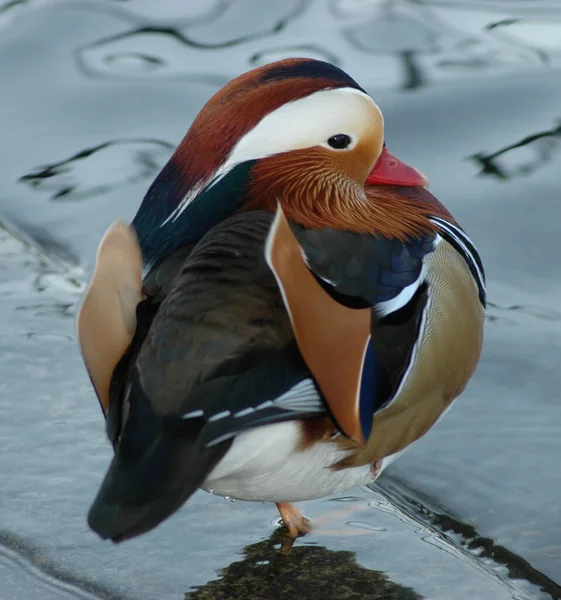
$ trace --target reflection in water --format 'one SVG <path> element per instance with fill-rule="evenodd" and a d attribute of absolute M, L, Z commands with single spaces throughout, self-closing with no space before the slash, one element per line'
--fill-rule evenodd
<path fill-rule="evenodd" d="M 114 5 L 110 8 L 121 8 L 123 14 L 130 18 L 167 22 L 185 22 L 208 21 L 225 9 L 226 0 L 185 1 L 179 2 L 175 0 L 133 0 L 104 0 Z M 101 7 L 101 3 L 96 0 L 96 4 Z M 102 7 L 107 9 L 107 5 Z"/>
<path fill-rule="evenodd" d="M 452 513 L 440 504 L 436 505 L 433 499 L 410 489 L 404 482 L 391 477 L 385 476 L 383 489 L 378 483 L 372 486 L 392 503 L 409 513 L 413 513 L 417 520 L 425 525 L 437 530 L 450 543 L 477 557 L 480 564 L 489 564 L 497 574 L 500 567 L 504 567 L 506 574 L 504 582 L 524 580 L 538 587 L 553 600 L 561 600 L 561 586 L 536 569 L 527 561 L 513 552 L 495 542 L 490 538 L 482 537 L 474 527 L 455 518 Z"/>
<path fill-rule="evenodd" d="M 372 65 L 375 71 L 382 74 L 390 61 L 402 72 L 397 82 L 392 72 L 391 82 L 377 76 L 377 85 L 398 83 L 401 89 L 415 89 L 435 80 L 452 76 L 481 75 L 482 71 L 511 69 L 518 66 L 553 64 L 561 55 L 561 44 L 555 41 L 551 19 L 557 15 L 554 7 L 547 7 L 543 14 L 524 13 L 524 4 L 505 5 L 501 12 L 458 2 L 449 5 L 427 1 L 422 3 L 409 0 L 332 0 L 328 14 L 322 8 L 323 1 L 297 0 L 270 4 L 257 0 L 239 0 L 235 2 L 216 2 L 208 6 L 206 11 L 179 10 L 177 5 L 167 4 L 161 16 L 145 2 L 124 3 L 117 14 L 128 23 L 121 33 L 87 44 L 76 52 L 78 67 L 89 76 L 177 76 L 220 84 L 232 74 L 227 72 L 222 79 L 218 79 L 215 66 L 224 64 L 220 57 L 208 51 L 239 47 L 239 52 L 230 61 L 236 73 L 243 71 L 256 55 L 268 56 L 270 49 L 255 47 L 257 42 L 274 36 L 277 41 L 270 60 L 301 54 L 330 60 L 332 48 L 340 55 L 343 42 L 346 47 L 344 54 L 350 65 L 364 62 L 364 53 L 378 55 L 379 65 Z M 306 29 L 303 38 L 299 18 L 304 15 L 325 23 L 325 27 Z M 537 29 L 544 34 L 539 36 L 541 45 L 527 41 Z M 132 19 L 138 26 L 129 27 Z"/>
<path fill-rule="evenodd" d="M 500 8 L 489 3 L 477 5 L 472 2 L 458 2 L 445 3 L 428 0 L 421 2 L 407 0 L 332 0 L 333 14 L 343 22 L 356 20 L 357 24 L 351 24 L 344 29 L 349 42 L 363 53 L 394 56 L 401 65 L 404 76 L 400 88 L 413 89 L 435 80 L 454 75 L 464 77 L 471 72 L 480 77 L 483 71 L 511 69 L 517 66 L 552 64 L 560 57 L 561 44 L 558 23 L 555 29 L 551 22 L 557 15 L 558 6 L 543 6 L 544 13 L 524 12 L 524 3 L 502 4 Z M 542 36 L 534 35 L 536 29 L 544 32 Z"/>
<path fill-rule="evenodd" d="M 127 70 L 129 74 L 136 71 L 140 73 L 158 69 L 164 67 L 164 61 L 160 58 L 145 53 L 137 52 L 139 53 L 122 51 L 123 52 L 108 53 L 105 57 L 105 63 L 116 70 L 123 69 Z"/>
<path fill-rule="evenodd" d="M 0 29 L 6 27 L 18 18 L 28 7 L 32 0 L 0 0 Z"/>
<path fill-rule="evenodd" d="M 402 89 L 413 89 L 423 86 L 425 81 L 422 68 L 417 57 L 421 54 L 438 52 L 437 42 L 439 35 L 438 29 L 431 23 L 420 18 L 417 10 L 412 10 L 412 6 L 401 3 L 382 3 L 378 12 L 365 21 L 358 23 L 347 28 L 345 34 L 349 42 L 361 51 L 367 53 L 394 56 L 402 66 L 403 78 Z"/>
<path fill-rule="evenodd" d="M 487 304 L 488 311 L 486 315 L 486 319 L 491 322 L 502 321 L 511 324 L 527 323 L 527 316 L 546 321 L 561 321 L 561 313 L 552 309 L 534 306 L 525 306 L 517 304 L 507 305 L 501 305 L 488 301 Z M 509 318 L 503 315 L 510 313 Z"/>
<path fill-rule="evenodd" d="M 4 2 L 0 2 L 0 12 L 4 12 L 18 5 L 24 4 L 30 0 L 8 0 Z"/>
<path fill-rule="evenodd" d="M 127 598 L 106 587 L 85 579 L 63 567 L 47 559 L 30 546 L 28 542 L 11 533 L 0 530 L 0 573 L 8 575 L 8 581 L 3 580 L 1 589 L 3 593 L 6 588 L 17 595 L 9 598 L 36 598 L 42 600 L 127 600 Z M 17 573 L 17 586 L 13 588 L 10 581 Z M 9 596 L 1 595 L 2 600 Z"/>
<path fill-rule="evenodd" d="M 23 311 L 32 313 L 33 316 L 52 316 L 73 317 L 76 312 L 76 303 L 46 303 L 42 304 L 37 304 L 20 306 L 13 309 L 16 311 Z M 41 292 L 41 289 L 37 290 Z M 33 335 L 32 333 L 27 335 Z"/>
<path fill-rule="evenodd" d="M 532 67 L 536 76 L 542 68 L 561 64 L 560 10 L 558 2 L 539 1 L 542 12 L 527 10 L 534 1 L 390 0 L 330 0 L 271 2 L 264 0 L 212 0 L 180 2 L 176 0 L 68 0 L 57 4 L 49 18 L 50 6 L 38 16 L 31 14 L 41 2 L 27 0 L 0 0 L 0 35 L 2 46 L 4 88 L 20 89 L 11 101 L 6 131 L 15 133 L 8 145 L 19 161 L 4 166 L 7 181 L 12 173 L 28 173 L 21 181 L 56 200 L 84 198 L 144 177 L 150 179 L 172 150 L 171 145 L 153 140 L 126 140 L 128 121 L 114 135 L 123 139 L 94 147 L 54 164 L 31 170 L 25 158 L 28 137 L 19 133 L 29 124 L 51 120 L 40 151 L 45 153 L 40 162 L 53 162 L 48 135 L 65 135 L 74 141 L 70 148 L 84 148 L 98 142 L 83 138 L 89 134 L 64 132 L 65 116 L 57 107 L 72 102 L 84 119 L 98 119 L 106 125 L 104 112 L 90 112 L 94 104 L 82 103 L 84 96 L 99 89 L 113 97 L 117 114 L 138 87 L 128 85 L 127 78 L 145 79 L 137 84 L 140 90 L 155 77 L 196 79 L 218 84 L 251 66 L 297 53 L 324 58 L 354 72 L 368 74 L 368 84 L 378 88 L 386 86 L 415 89 L 451 79 L 480 78 L 481 88 L 473 96 L 482 102 L 486 101 L 484 79 L 491 81 L 491 75 Z M 243 558 L 225 569 L 221 578 L 187 594 L 188 598 L 296 598 L 329 598 L 324 585 L 338 598 L 386 598 L 417 598 L 417 594 L 387 581 L 382 574 L 359 567 L 352 554 L 299 544 L 286 556 L 279 556 L 273 544 L 280 536 L 246 548 Z M 91 545 L 78 527 L 68 527 L 64 518 L 69 507 L 51 508 L 43 501 L 60 490 L 59 477 L 69 472 L 64 452 L 45 446 L 45 454 L 34 453 L 33 463 L 46 472 L 53 470 L 53 494 L 49 494 L 50 479 L 26 470 L 25 453 L 14 454 L 12 479 L 21 487 L 28 482 L 39 491 L 37 500 L 22 495 L 8 514 L 10 528 L 15 528 L 31 540 L 53 541 L 48 551 L 54 563 L 101 581 L 110 581 L 120 589 L 138 589 L 139 563 L 133 552 L 124 551 L 117 569 L 107 558 L 105 547 Z M 546 468 L 552 454 L 532 449 L 528 461 L 516 461 L 512 472 L 501 473 L 507 479 L 517 470 L 543 472 L 542 479 L 527 477 L 508 510 L 503 500 L 509 497 L 496 491 L 489 492 L 490 503 L 474 504 L 472 513 L 478 517 L 501 506 L 505 509 L 490 532 L 507 540 L 511 529 L 519 533 L 518 508 L 530 503 L 535 517 L 534 533 L 539 552 L 530 548 L 526 555 L 537 564 L 550 565 L 551 577 L 557 578 L 558 559 L 543 556 L 559 552 L 558 538 L 550 534 L 559 524 L 551 507 L 556 505 L 556 489 Z M 68 277 L 41 270 L 41 276 L 21 282 L 29 255 L 18 252 L 23 257 L 9 282 L 2 284 L 3 304 L 10 300 L 9 295 L 30 296 L 25 302 L 16 299 L 14 311 L 5 322 L 26 317 L 35 321 L 22 325 L 22 332 L 33 328 L 28 346 L 35 350 L 33 356 L 50 358 L 53 346 L 40 336 L 59 335 L 61 320 L 68 321 L 75 307 L 77 284 Z M 488 539 L 482 539 L 476 531 L 436 511 L 423 510 L 424 499 L 418 506 L 418 520 L 435 525 L 454 546 L 462 545 L 474 555 L 482 554 L 478 564 L 497 563 L 513 577 L 529 579 L 557 598 L 561 598 L 560 588 L 519 557 Z M 482 174 L 500 178 L 521 176 L 542 164 L 557 151 L 560 127 L 534 135 L 503 149 L 473 158 L 484 172 L 486 167 L 497 171 Z M 20 363 L 5 370 L 4 384 L 21 391 L 14 398 L 28 398 L 17 405 L 32 407 L 34 415 L 45 415 L 45 403 L 33 404 L 35 398 L 52 393 L 56 399 L 51 407 L 63 411 L 76 401 L 76 392 L 64 392 L 74 384 L 80 393 L 84 381 L 65 370 L 71 362 L 61 366 L 56 379 L 32 379 L 24 369 L 34 367 L 22 350 Z M 22 227 L 47 253 L 77 261 L 61 243 L 57 224 L 72 213 L 72 206 L 61 203 L 38 207 L 37 216 L 21 217 Z M 532 439 L 499 425 L 491 458 L 476 449 L 471 459 L 481 462 L 481 476 L 497 473 L 492 463 L 496 456 L 511 454 L 516 447 L 548 435 L 549 430 L 537 425 Z M 546 327 L 560 316 L 531 306 L 514 304 L 508 295 L 503 307 L 491 304 L 488 318 Z M 496 110 L 508 110 L 514 99 L 505 93 L 497 100 L 504 108 L 487 107 L 466 113 L 476 126 L 486 127 L 497 136 L 497 147 L 506 145 L 504 128 L 493 125 Z M 150 577 L 164 582 L 162 593 L 167 599 L 177 580 L 165 553 L 151 551 Z M 466 93 L 471 93 L 469 83 L 461 82 L 447 88 L 445 102 L 436 99 L 426 118 L 438 121 L 438 111 L 449 108 Z M 552 388 L 536 386 L 533 401 L 512 399 L 508 412 L 519 415 L 520 405 L 535 405 L 551 388 L 551 410 L 543 404 L 538 411 L 554 417 L 555 381 L 551 375 Z M 63 416 L 80 435 L 78 440 L 98 438 L 85 413 L 75 407 Z M 4 191 L 4 207 L 15 215 L 23 215 L 35 198 L 23 185 L 12 197 Z M 79 511 L 84 502 L 79 490 L 93 482 L 93 467 L 81 467 L 67 501 Z M 14 412 L 12 404 L 5 420 L 22 440 L 28 438 L 34 420 L 25 413 Z M 156 98 L 184 99 L 194 110 L 193 85 L 171 84 Z M 435 131 L 434 153 L 445 160 L 452 146 L 447 133 Z M 411 571 L 415 578 L 424 561 L 406 564 L 401 553 L 388 554 L 389 562 Z M 75 287 L 73 295 L 61 294 L 60 302 L 35 297 L 37 291 L 57 292 L 64 284 Z M 345 522 L 345 534 L 377 529 L 358 518 Z M 472 401 L 482 417 L 502 418 L 501 408 L 486 408 L 473 394 Z M 40 419 L 34 439 L 51 444 L 49 420 Z M 75 72 L 60 58 L 70 56 L 77 43 L 82 46 L 75 51 L 81 71 Z M 197 570 L 206 555 L 196 549 L 185 566 Z M 97 198 L 100 225 L 111 198 Z M 34 40 L 43 47 L 45 56 L 30 62 Z M 57 18 L 61 21 L 57 44 L 47 44 Z M 551 359 L 553 347 L 544 344 L 544 357 L 536 356 L 536 363 Z M 172 111 L 165 115 L 168 130 L 181 115 Z M 522 137 L 515 121 L 510 121 L 512 141 Z M 525 85 L 540 84 L 542 91 L 551 71 Z M 133 207 L 138 200 L 123 193 L 124 206 Z M 114 78 L 117 83 L 88 81 L 86 77 Z M 517 362 L 506 373 L 517 384 Z M 6 23 L 17 16 L 19 24 L 7 33 Z M 179 576 L 184 590 L 192 583 L 187 574 Z M 396 108 L 396 117 L 406 115 L 412 106 Z M 25 119 L 18 120 L 15 108 L 20 101 Z M 435 473 L 445 464 L 462 464 L 453 458 L 450 463 L 436 462 Z M 458 457 L 460 452 L 447 444 L 445 452 Z M 461 590 L 451 590 L 449 597 L 465 598 Z M 169 545 L 183 538 L 181 532 L 173 533 Z M 326 529 L 324 540 L 332 541 L 336 533 Z M 427 580 L 439 578 L 438 570 L 427 572 Z M 471 131 L 458 142 L 469 146 Z M 42 94 L 29 94 L 31 81 Z M 542 460 L 543 470 L 531 469 L 537 460 Z M 491 337 L 501 330 L 500 324 L 491 328 Z M 40 556 L 34 562 L 44 565 L 48 560 Z M 461 430 L 457 433 L 460 442 L 467 441 Z M 109 566 L 95 572 L 97 562 Z M 396 534 L 389 526 L 386 539 Z M 230 554 L 219 564 L 228 565 Z M 434 444 L 435 454 L 444 447 Z M 508 160 L 513 156 L 519 162 L 515 165 Z M 109 598 L 109 592 L 99 591 L 103 597 Z M 149 93 L 147 103 L 157 97 Z M 421 95 L 411 101 L 424 102 Z M 547 117 L 545 128 L 554 122 Z M 451 171 L 448 177 L 453 179 L 457 172 Z M 58 525 L 45 528 L 50 521 Z M 512 184 L 513 198 L 518 193 Z M 539 101 L 534 110 L 542 110 Z M 21 435 L 20 421 L 26 433 Z M 427 543 L 435 543 L 427 534 Z M 64 93 L 64 103 L 57 102 Z M 420 126 L 415 131 L 428 131 Z M 414 149 L 418 142 L 409 142 Z M 377 540 L 372 541 L 373 553 Z"/>
<path fill-rule="evenodd" d="M 249 59 L 251 65 L 256 67 L 270 63 L 279 60 L 292 57 L 296 58 L 304 56 L 315 59 L 326 61 L 338 66 L 341 62 L 337 56 L 318 46 L 311 45 L 296 45 L 289 48 L 285 47 L 276 47 L 255 53 Z"/>
<path fill-rule="evenodd" d="M 84 46 L 75 53 L 78 67 L 89 76 L 140 75 L 186 76 L 190 78 L 216 84 L 225 83 L 221 79 L 211 75 L 213 69 L 208 60 L 208 53 L 202 58 L 197 51 L 221 50 L 268 38 L 281 32 L 304 11 L 310 0 L 290 0 L 269 5 L 259 0 L 243 0 L 233 3 L 222 3 L 213 10 L 211 19 L 175 19 L 172 24 L 158 22 L 139 26 Z M 220 54 L 219 62 L 223 60 Z"/>
<path fill-rule="evenodd" d="M 36 263 L 36 272 L 32 279 L 25 282 L 20 278 L 17 279 L 16 289 L 19 294 L 23 290 L 39 292 L 56 289 L 72 293 L 81 292 L 84 285 L 77 279 L 77 275 L 82 275 L 81 267 L 77 267 L 78 260 L 72 249 L 54 237 L 42 227 L 29 227 L 19 228 L 13 223 L 8 224 L 0 220 L 0 264 L 2 268 L 0 272 L 0 295 L 5 296 L 9 295 L 14 291 L 11 286 L 7 284 L 7 277 L 6 258 L 16 256 L 32 256 Z"/>
<path fill-rule="evenodd" d="M 193 56 L 193 50 L 205 48 L 198 45 L 184 35 L 180 30 L 170 26 L 143 26 L 101 39 L 77 49 L 75 55 L 77 66 L 88 77 L 121 77 L 161 76 L 165 77 L 176 76 L 186 76 L 192 80 L 206 82 L 212 85 L 221 85 L 225 83 L 225 78 L 213 74 L 213 70 Z M 221 48 L 232 44 L 226 44 Z"/>
<path fill-rule="evenodd" d="M 140 180 L 153 178 L 166 162 L 175 146 L 164 141 L 147 139 L 122 139 L 110 141 L 82 151 L 63 161 L 40 167 L 21 177 L 19 181 L 30 185 L 34 189 L 41 191 L 48 191 L 52 200 L 79 200 L 111 191 Z"/>
<path fill-rule="evenodd" d="M 544 50 L 532 44 L 525 43 L 524 39 L 517 39 L 516 35 L 509 35 L 514 28 L 515 32 L 521 24 L 523 29 L 525 28 L 526 24 L 523 19 L 515 18 L 509 18 L 505 19 L 501 19 L 495 22 L 490 23 L 483 28 L 492 35 L 495 35 L 497 39 L 502 40 L 508 44 L 527 48 L 530 52 L 534 52 L 537 57 L 545 64 L 550 62 L 548 53 Z"/>
<path fill-rule="evenodd" d="M 331 60 L 346 68 L 363 63 L 366 56 L 377 86 L 392 85 L 409 91 L 442 79 L 472 75 L 478 77 L 488 72 L 557 64 L 561 58 L 559 11 L 554 5 L 543 5 L 543 12 L 528 12 L 523 2 L 497 6 L 406 0 L 312 0 L 292 0 L 268 4 L 260 0 L 238 0 L 234 2 L 216 2 L 196 11 L 177 3 L 166 2 L 161 15 L 145 1 L 118 3 L 119 10 L 110 11 L 123 22 L 122 32 L 86 44 L 75 52 L 78 66 L 86 75 L 93 77 L 182 77 L 217 85 L 255 64 L 298 54 Z M 227 70 L 220 49 L 231 48 Z M 323 23 L 321 27 L 302 27 L 304 17 L 311 22 Z M 273 37 L 275 41 L 273 49 L 266 47 Z M 98 10 L 107 10 L 107 4 L 100 5 Z M 345 59 L 333 60 L 334 55 Z"/>
<path fill-rule="evenodd" d="M 367 569 L 357 564 L 354 553 L 347 551 L 333 551 L 320 546 L 295 546 L 286 554 L 279 553 L 278 548 L 282 541 L 283 533 L 277 530 L 268 540 L 247 546 L 244 550 L 244 558 L 223 569 L 219 580 L 210 582 L 185 594 L 185 600 L 267 600 L 280 597 L 284 600 L 377 600 L 416 600 L 422 598 L 415 591 L 390 581 L 384 573 Z"/>
<path fill-rule="evenodd" d="M 224 9 L 210 22 L 199 24 L 194 24 L 188 28 L 188 36 L 198 47 L 211 48 L 223 47 L 256 39 L 268 38 L 281 32 L 292 22 L 302 15 L 312 0 L 284 0 L 280 2 L 265 2 L 261 0 L 238 0 L 224 3 Z"/>
<path fill-rule="evenodd" d="M 555 153 L 560 149 L 561 123 L 550 130 L 530 135 L 517 142 L 490 154 L 480 153 L 473 154 L 470 158 L 476 162 L 481 168 L 478 175 L 489 176 L 505 180 L 528 175 L 551 160 Z M 516 151 L 504 161 L 504 155 L 513 151 Z M 503 157 L 499 162 L 499 157 Z"/>

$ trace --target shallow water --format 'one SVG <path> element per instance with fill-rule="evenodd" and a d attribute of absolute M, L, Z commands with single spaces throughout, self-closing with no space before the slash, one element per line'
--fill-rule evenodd
<path fill-rule="evenodd" d="M 268 3 L 258 0 L 192 2 L 0 0 L 0 237 L 0 441 L 0 599 L 85 597 L 126 598 L 297 598 L 504 598 L 561 597 L 561 474 L 555 458 L 560 456 L 561 317 L 557 219 L 561 161 L 561 7 L 553 2 L 323 0 Z M 487 268 L 490 303 L 483 359 L 471 385 L 444 420 L 390 469 L 375 490 L 355 490 L 346 497 L 304 503 L 302 509 L 319 524 L 290 557 L 277 557 L 274 506 L 229 501 L 202 493 L 156 531 L 117 547 L 101 542 L 86 528 L 85 515 L 110 456 L 99 409 L 78 355 L 73 326 L 75 308 L 101 235 L 112 219 L 132 217 L 148 185 L 207 98 L 227 80 L 250 67 L 290 55 L 308 55 L 338 63 L 373 94 L 385 113 L 388 147 L 429 175 L 432 190 L 448 207 L 478 245 Z"/>

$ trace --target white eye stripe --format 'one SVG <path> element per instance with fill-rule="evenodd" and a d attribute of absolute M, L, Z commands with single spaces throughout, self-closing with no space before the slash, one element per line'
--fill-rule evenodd
<path fill-rule="evenodd" d="M 342 152 L 352 150 L 364 132 L 377 126 L 383 136 L 383 116 L 375 102 L 368 94 L 353 88 L 337 88 L 318 91 L 305 97 L 285 104 L 265 116 L 248 132 L 238 140 L 225 162 L 216 169 L 212 175 L 188 192 L 179 204 L 162 225 L 175 221 L 203 189 L 215 183 L 236 165 L 251 160 L 257 160 L 276 154 L 316 146 L 323 146 L 333 151 Z M 330 137 L 340 133 L 351 136 L 352 142 L 348 148 L 337 150 L 328 145 L 327 141 Z"/>
<path fill-rule="evenodd" d="M 267 115 L 237 142 L 223 167 L 228 169 L 235 165 L 248 160 L 255 160 L 274 154 L 325 144 L 329 138 L 336 134 L 343 133 L 357 139 L 367 123 L 371 122 L 373 112 L 377 112 L 382 122 L 381 112 L 371 97 L 359 90 L 351 88 L 339 88 L 318 91 L 303 98 L 285 104 Z"/>

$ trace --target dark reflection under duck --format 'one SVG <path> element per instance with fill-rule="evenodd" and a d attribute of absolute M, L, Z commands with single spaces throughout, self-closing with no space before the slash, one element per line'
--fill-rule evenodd
<path fill-rule="evenodd" d="M 273 599 L 340 600 L 417 600 L 423 597 L 412 589 L 393 582 L 382 572 L 368 569 L 357 564 L 355 554 L 349 551 L 333 551 L 321 546 L 293 546 L 288 553 L 279 553 L 278 548 L 284 541 L 286 530 L 282 528 L 274 532 L 269 539 L 244 547 L 242 560 L 234 562 L 222 570 L 220 578 L 185 594 L 185 600 L 269 600 Z"/>

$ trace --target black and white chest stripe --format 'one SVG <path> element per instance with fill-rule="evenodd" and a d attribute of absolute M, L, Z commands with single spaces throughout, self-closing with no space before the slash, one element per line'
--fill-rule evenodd
<path fill-rule="evenodd" d="M 428 319 L 432 309 L 432 297 L 430 286 L 426 287 L 426 280 L 428 269 L 424 260 L 423 268 L 417 279 L 394 298 L 389 301 L 377 305 L 374 309 L 380 319 L 377 334 L 383 336 L 387 319 L 402 320 L 398 315 L 416 312 L 418 321 L 415 326 L 405 334 L 409 336 L 410 344 L 409 356 L 402 364 L 401 374 L 393 381 L 393 390 L 390 398 L 377 410 L 388 408 L 399 396 L 416 362 L 418 352 L 423 342 Z M 481 259 L 473 243 L 464 231 L 458 226 L 438 217 L 434 217 L 430 219 L 438 228 L 438 234 L 433 243 L 433 252 L 443 239 L 448 242 L 465 260 L 477 286 L 481 304 L 485 308 L 486 300 L 486 287 L 484 270 Z M 390 330 L 395 327 L 394 323 L 390 323 Z M 421 293 L 423 289 L 425 286 L 425 294 Z"/>
<path fill-rule="evenodd" d="M 426 263 L 423 262 L 420 273 L 416 280 L 404 288 L 393 298 L 386 301 L 378 302 L 373 308 L 378 318 L 382 318 L 394 313 L 407 306 L 414 297 L 420 287 L 425 281 L 428 269 Z M 433 244 L 435 248 L 438 242 L 438 241 L 438 237 Z"/>
<path fill-rule="evenodd" d="M 465 260 L 478 288 L 480 302 L 485 308 L 486 304 L 486 284 L 484 268 L 478 252 L 468 235 L 458 226 L 439 217 L 431 217 L 431 222 L 438 226 L 439 234 L 433 244 L 433 251 L 443 238 L 455 248 Z M 382 318 L 401 309 L 409 303 L 421 285 L 425 282 L 427 274 L 427 266 L 423 260 L 423 267 L 419 276 L 415 281 L 403 289 L 400 293 L 390 300 L 378 303 L 374 307 L 378 317 Z"/>
<path fill-rule="evenodd" d="M 433 217 L 429 220 L 439 228 L 439 234 L 459 252 L 466 262 L 471 273 L 477 285 L 479 293 L 479 298 L 484 308 L 486 305 L 486 283 L 484 269 L 480 256 L 472 241 L 460 227 L 450 222 L 439 217 Z"/>

